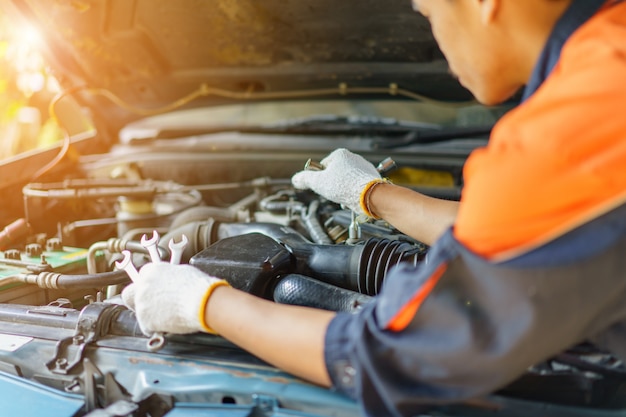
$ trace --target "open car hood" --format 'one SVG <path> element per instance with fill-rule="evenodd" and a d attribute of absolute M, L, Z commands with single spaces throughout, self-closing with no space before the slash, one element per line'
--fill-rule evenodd
<path fill-rule="evenodd" d="M 282 93 L 289 92 L 292 98 L 298 92 L 324 89 L 329 96 L 350 93 L 350 88 L 375 87 L 394 95 L 398 88 L 441 100 L 465 100 L 471 96 L 448 74 L 448 68 L 433 38 L 427 21 L 412 9 L 408 0 L 372 1 L 357 0 L 304 2 L 277 0 L 262 1 L 132 0 L 93 1 L 89 0 L 2 0 L 3 5 L 25 19 L 42 33 L 45 54 L 65 90 L 78 89 L 74 94 L 80 101 L 110 121 L 119 119 L 121 124 L 139 116 L 128 108 L 157 109 L 170 106 L 183 97 L 195 93 L 187 106 L 214 104 L 250 98 L 254 96 L 280 98 Z M 111 103 L 111 95 L 117 97 L 127 108 Z"/>

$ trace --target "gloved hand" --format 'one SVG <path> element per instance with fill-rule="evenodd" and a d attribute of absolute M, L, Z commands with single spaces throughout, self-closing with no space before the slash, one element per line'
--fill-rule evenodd
<path fill-rule="evenodd" d="M 320 162 L 326 169 L 319 171 L 313 171 L 307 170 L 296 173 L 292 178 L 293 186 L 299 189 L 310 189 L 329 200 L 343 205 L 359 214 L 366 214 L 362 205 L 362 194 L 368 185 L 376 180 L 381 181 L 381 175 L 371 163 L 359 155 L 352 153 L 346 149 L 341 148 L 334 151 Z"/>
<path fill-rule="evenodd" d="M 229 285 L 226 281 L 209 275 L 188 264 L 174 265 L 164 262 L 147 264 L 139 271 L 139 279 L 125 288 L 122 292 L 122 299 L 127 306 L 135 311 L 140 328 L 144 334 L 150 335 L 154 332 L 164 332 L 181 334 L 201 331 L 215 333 L 204 320 L 207 301 L 215 288 L 222 285 Z"/>

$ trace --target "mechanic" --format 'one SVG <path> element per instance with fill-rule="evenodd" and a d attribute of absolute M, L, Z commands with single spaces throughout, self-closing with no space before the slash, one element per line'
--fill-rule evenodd
<path fill-rule="evenodd" d="M 417 267 L 402 265 L 390 272 L 380 294 L 356 314 L 338 313 L 272 303 L 229 287 L 223 279 L 208 277 L 189 265 L 148 264 L 140 271 L 140 280 L 123 291 L 124 300 L 135 310 L 143 332 L 215 332 L 282 369 L 356 398 L 366 415 L 414 415 L 426 406 L 460 401 L 490 393 L 516 379 L 530 367 L 578 343 L 588 340 L 626 360 L 626 153 L 626 2 L 617 0 L 413 0 L 413 7 L 430 20 L 433 32 L 454 73 L 479 101 L 488 105 L 503 102 L 524 87 L 523 104 L 506 114 L 494 128 L 488 146 L 472 153 L 464 168 L 465 185 L 460 203 L 433 199 L 385 181 L 366 159 L 340 148 L 322 161 L 325 170 L 298 172 L 292 179 L 296 187 L 310 189 L 357 212 L 383 218 L 410 236 L 432 245 L 426 261 Z"/>

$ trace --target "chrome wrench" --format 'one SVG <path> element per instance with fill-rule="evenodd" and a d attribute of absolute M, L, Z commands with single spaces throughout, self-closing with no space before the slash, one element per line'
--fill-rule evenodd
<path fill-rule="evenodd" d="M 115 264 L 116 268 L 123 270 L 125 270 L 128 275 L 133 282 L 136 282 L 139 278 L 139 274 L 137 270 L 132 262 L 132 257 L 131 252 L 127 250 L 123 250 L 122 253 L 125 257 L 120 261 L 116 261 Z"/>
<path fill-rule="evenodd" d="M 168 246 L 171 252 L 170 263 L 174 265 L 180 264 L 184 250 L 188 243 L 188 238 L 183 234 L 180 242 L 174 242 L 174 239 L 172 239 L 168 242 Z"/>
<path fill-rule="evenodd" d="M 161 262 L 161 260 L 158 248 L 159 236 L 157 231 L 153 229 L 153 235 L 149 240 L 145 234 L 142 237 L 140 242 L 143 247 L 147 249 L 148 252 L 153 263 L 157 263 Z"/>
<path fill-rule="evenodd" d="M 153 235 L 149 240 L 145 234 L 142 237 L 140 242 L 143 247 L 147 249 L 148 252 L 153 263 L 160 263 L 161 260 L 158 248 L 159 236 L 157 231 L 153 229 Z M 154 332 L 147 342 L 147 346 L 148 350 L 153 351 L 161 350 L 165 343 L 164 332 Z"/>

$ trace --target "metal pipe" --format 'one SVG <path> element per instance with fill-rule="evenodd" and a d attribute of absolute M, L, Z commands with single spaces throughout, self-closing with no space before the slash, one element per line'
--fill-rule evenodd
<path fill-rule="evenodd" d="M 49 272 L 44 272 L 37 274 L 20 274 L 16 276 L 21 282 L 37 285 L 41 288 L 51 289 L 88 288 L 100 288 L 110 285 L 125 284 L 130 281 L 126 271 L 113 271 L 103 273 L 91 274 L 67 275 Z"/>

